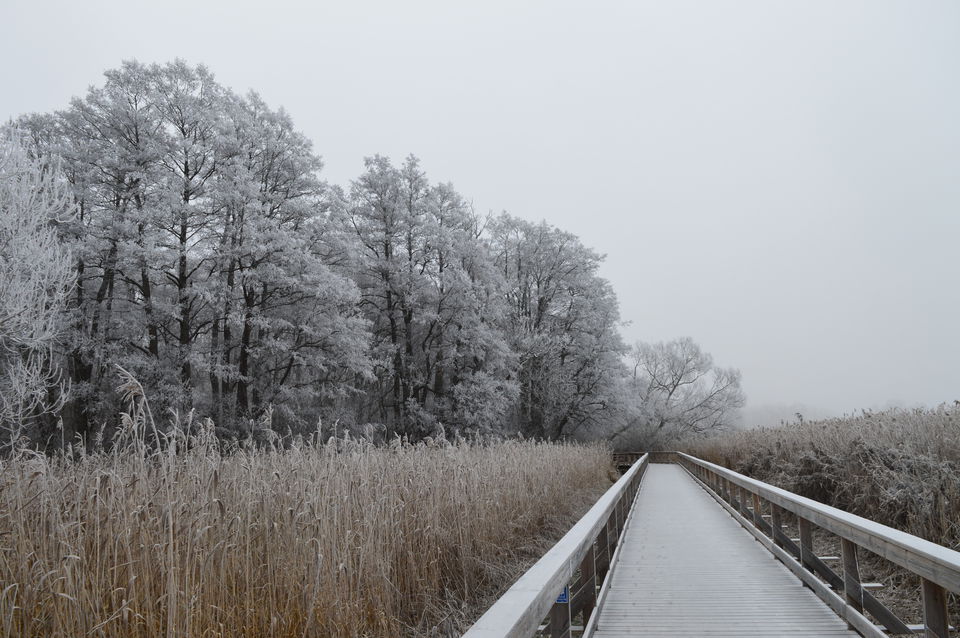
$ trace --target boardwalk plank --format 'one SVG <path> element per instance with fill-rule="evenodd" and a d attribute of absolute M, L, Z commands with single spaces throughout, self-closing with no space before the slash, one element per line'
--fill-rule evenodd
<path fill-rule="evenodd" d="M 676 465 L 655 464 L 648 467 L 618 561 L 613 571 L 610 591 L 598 613 L 597 628 L 592 638 L 616 638 L 672 636 L 730 637 L 734 636 L 793 637 L 859 636 L 822 601 L 781 564 Z"/>

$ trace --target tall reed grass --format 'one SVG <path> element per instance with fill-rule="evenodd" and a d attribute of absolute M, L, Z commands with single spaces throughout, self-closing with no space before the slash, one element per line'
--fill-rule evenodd
<path fill-rule="evenodd" d="M 263 636 L 379 637 L 456 635 L 468 618 L 517 575 L 524 564 L 544 550 L 609 483 L 609 453 L 604 447 L 526 442 L 396 445 L 386 448 L 342 440 L 321 445 L 302 440 L 285 447 L 221 453 L 207 426 L 194 438 L 169 437 L 152 453 L 135 432 L 142 419 L 127 420 L 131 440 L 121 449 L 69 459 L 26 454 L 0 462 L 0 636 L 198 637 Z"/>
<path fill-rule="evenodd" d="M 690 453 L 759 479 L 955 549 L 960 548 L 960 403 L 931 409 L 868 411 L 856 416 L 793 424 L 779 427 L 729 432 L 711 438 L 687 441 L 682 448 Z"/>

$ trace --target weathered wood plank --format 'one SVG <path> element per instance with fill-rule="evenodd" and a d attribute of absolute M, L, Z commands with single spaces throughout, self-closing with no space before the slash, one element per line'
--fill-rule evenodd
<path fill-rule="evenodd" d="M 631 636 L 808 636 L 857 636 L 837 614 L 832 611 L 766 551 L 680 468 L 674 465 L 650 465 L 635 506 L 637 515 L 630 521 L 610 578 L 610 588 L 597 611 L 596 628 L 589 628 L 584 638 L 623 638 Z"/>

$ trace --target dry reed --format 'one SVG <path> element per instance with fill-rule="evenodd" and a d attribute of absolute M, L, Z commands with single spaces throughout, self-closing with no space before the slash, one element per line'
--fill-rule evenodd
<path fill-rule="evenodd" d="M 692 454 L 800 494 L 954 548 L 960 547 L 960 404 L 932 409 L 865 411 L 861 415 L 775 427 L 729 432 L 714 437 L 686 442 L 683 447 Z"/>
<path fill-rule="evenodd" d="M 0 462 L 0 636 L 202 637 L 229 636 L 311 636 L 378 637 L 456 635 L 468 616 L 515 577 L 522 565 L 545 548 L 544 536 L 557 537 L 574 518 L 573 506 L 582 506 L 608 485 L 609 453 L 604 447 L 524 442 L 400 445 L 381 449 L 351 441 L 314 445 L 302 441 L 283 449 L 240 450 L 222 455 L 209 434 L 179 443 L 184 453 L 169 439 L 159 453 L 146 450 L 90 454 L 74 460 L 26 455 Z"/>

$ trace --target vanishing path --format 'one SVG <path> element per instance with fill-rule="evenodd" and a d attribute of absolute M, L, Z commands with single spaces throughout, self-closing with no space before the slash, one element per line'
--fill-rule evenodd
<path fill-rule="evenodd" d="M 831 609 L 758 542 L 677 464 L 652 464 L 646 469 L 617 561 L 612 570 L 610 588 L 600 608 L 594 638 L 612 638 L 668 636 L 706 637 L 783 637 L 859 636 Z"/>

